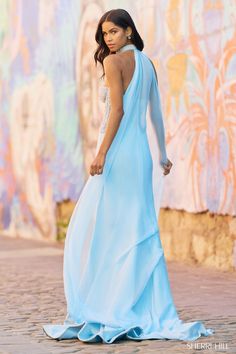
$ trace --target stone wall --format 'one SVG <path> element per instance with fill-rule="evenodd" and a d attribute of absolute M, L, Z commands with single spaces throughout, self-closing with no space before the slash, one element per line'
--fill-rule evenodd
<path fill-rule="evenodd" d="M 228 216 L 215 215 L 208 212 L 193 214 L 187 212 L 161 208 L 160 212 L 159 221 L 160 235 L 166 259 L 171 260 L 201 265 L 222 270 L 232 271 L 236 271 L 236 217 Z M 57 237 L 58 241 L 64 241 L 69 221 L 75 206 L 74 202 L 69 200 L 57 204 Z"/>
<path fill-rule="evenodd" d="M 205 266 L 222 270 L 236 271 L 236 217 L 211 214 L 208 212 L 194 214 L 183 211 L 172 210 L 168 209 L 161 209 L 159 219 L 160 235 L 165 254 L 166 259 L 190 263 L 200 264 Z"/>

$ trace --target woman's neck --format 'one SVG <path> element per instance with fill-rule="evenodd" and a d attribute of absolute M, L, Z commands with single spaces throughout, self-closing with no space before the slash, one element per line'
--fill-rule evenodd
<path fill-rule="evenodd" d="M 136 46 L 134 44 L 130 43 L 128 44 L 127 44 L 122 47 L 118 50 L 117 51 L 118 53 L 123 52 L 129 50 L 137 49 L 136 48 Z"/>

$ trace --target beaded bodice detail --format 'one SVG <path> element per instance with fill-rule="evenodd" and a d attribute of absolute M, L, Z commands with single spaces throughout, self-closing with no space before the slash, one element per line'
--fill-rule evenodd
<path fill-rule="evenodd" d="M 104 134 L 106 126 L 110 111 L 110 101 L 109 92 L 109 88 L 103 84 L 102 83 L 99 89 L 99 96 L 101 100 L 105 103 L 105 110 L 104 114 L 103 119 L 100 126 L 100 133 Z"/>

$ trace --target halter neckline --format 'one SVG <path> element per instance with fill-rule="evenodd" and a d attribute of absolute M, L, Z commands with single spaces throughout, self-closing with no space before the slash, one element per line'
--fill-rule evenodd
<path fill-rule="evenodd" d="M 127 51 L 128 50 L 137 49 L 135 45 L 133 44 L 129 44 L 125 45 L 118 50 L 116 51 L 120 53 L 121 52 Z"/>

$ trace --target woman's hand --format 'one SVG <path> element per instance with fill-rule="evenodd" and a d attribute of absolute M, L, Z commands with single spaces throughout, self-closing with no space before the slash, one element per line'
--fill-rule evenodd
<path fill-rule="evenodd" d="M 102 174 L 104 165 L 105 163 L 105 154 L 101 153 L 98 153 L 93 162 L 91 165 L 90 170 L 90 175 L 94 176 L 96 174 Z"/>
<path fill-rule="evenodd" d="M 167 163 L 161 163 L 161 165 L 164 170 L 163 174 L 166 175 L 168 175 L 169 174 L 171 169 L 173 165 L 171 161 L 168 159 L 167 158 Z"/>

